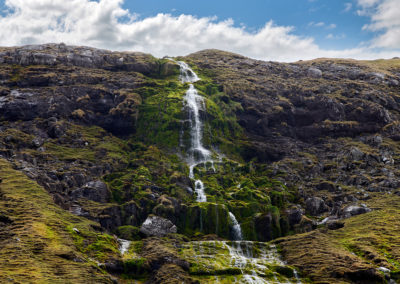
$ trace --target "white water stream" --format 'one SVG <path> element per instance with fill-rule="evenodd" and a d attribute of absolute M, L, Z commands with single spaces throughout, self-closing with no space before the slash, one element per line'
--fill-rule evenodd
<path fill-rule="evenodd" d="M 178 61 L 180 68 L 180 79 L 182 83 L 190 83 L 184 98 L 185 103 L 189 110 L 189 116 L 191 140 L 191 145 L 189 151 L 189 177 L 195 180 L 195 186 L 194 190 L 197 196 L 196 201 L 199 202 L 206 202 L 207 198 L 204 191 L 205 188 L 203 182 L 199 179 L 195 179 L 194 170 L 194 168 L 200 164 L 207 166 L 207 163 L 210 163 L 213 170 L 215 171 L 214 162 L 211 156 L 211 151 L 205 148 L 202 142 L 203 124 L 200 118 L 200 111 L 205 111 L 205 104 L 204 97 L 200 96 L 193 83 L 200 80 L 196 73 L 184 62 Z M 229 212 L 229 217 L 233 225 L 233 236 L 234 240 L 242 240 L 242 234 L 240 226 L 232 212 Z"/>
<path fill-rule="evenodd" d="M 128 251 L 128 250 L 130 246 L 131 242 L 131 241 L 126 240 L 122 239 L 118 239 L 119 246 L 119 250 L 122 256 L 123 255 Z"/>
<path fill-rule="evenodd" d="M 200 96 L 192 83 L 200 80 L 196 73 L 184 62 L 178 61 L 180 68 L 180 79 L 182 83 L 190 83 L 184 98 L 185 103 L 189 110 L 190 131 L 191 139 L 191 146 L 189 150 L 189 170 L 190 168 L 189 176 L 191 179 L 195 179 L 194 168 L 201 163 L 207 164 L 207 162 L 213 163 L 211 156 L 211 151 L 205 148 L 202 143 L 202 135 L 203 125 L 200 116 L 200 110 L 205 111 L 205 105 L 204 98 Z M 197 202 L 206 202 L 207 198 L 204 191 L 204 184 L 200 179 L 196 179 L 195 182 L 195 186 L 194 190 L 197 196 Z"/>
<path fill-rule="evenodd" d="M 275 246 L 267 243 L 248 241 L 234 241 L 230 242 L 224 241 L 201 241 L 197 242 L 190 242 L 184 247 L 184 251 L 191 261 L 195 262 L 199 270 L 206 275 L 213 272 L 222 276 L 210 276 L 210 278 L 203 283 L 219 283 L 225 277 L 224 283 L 243 283 L 254 284 L 277 283 L 301 283 L 295 270 L 293 270 L 293 276 L 289 277 L 281 275 L 275 271 L 277 267 L 286 267 L 286 265 L 280 258 Z M 228 276 L 223 276 L 222 271 L 226 271 L 233 268 L 239 269 L 240 274 Z"/>
<path fill-rule="evenodd" d="M 243 239 L 242 234 L 241 228 L 240 225 L 236 219 L 236 218 L 233 213 L 229 212 L 229 216 L 230 220 L 231 221 L 233 225 L 232 227 L 233 235 L 233 239 L 239 241 Z"/>
<path fill-rule="evenodd" d="M 189 257 L 194 257 L 195 261 L 201 263 L 200 258 L 205 257 L 207 267 L 213 260 L 209 257 L 214 253 L 214 258 L 220 256 L 217 250 L 227 250 L 229 254 L 229 263 L 224 265 L 239 268 L 242 275 L 238 278 L 239 283 L 259 284 L 266 283 L 294 283 L 289 280 L 281 282 L 282 277 L 273 271 L 273 279 L 268 281 L 263 277 L 265 272 L 269 270 L 271 265 L 284 266 L 286 265 L 280 260 L 275 247 L 260 243 L 249 241 L 243 241 L 242 231 L 240 225 L 232 212 L 229 212 L 229 218 L 231 223 L 233 242 L 212 241 L 204 242 L 191 242 L 191 248 L 193 252 Z M 193 83 L 200 80 L 196 73 L 184 62 L 178 61 L 180 68 L 180 79 L 182 83 L 190 83 L 185 95 L 184 101 L 189 111 L 190 133 L 191 141 L 188 158 L 189 168 L 189 177 L 194 180 L 195 187 L 194 190 L 197 196 L 197 202 L 206 202 L 207 198 L 204 191 L 205 188 L 203 182 L 199 179 L 195 179 L 194 168 L 202 163 L 207 168 L 207 164 L 211 164 L 212 169 L 215 170 L 211 151 L 205 148 L 202 142 L 203 124 L 200 117 L 200 111 L 205 111 L 205 102 L 204 97 L 200 96 Z M 204 251 L 214 246 L 206 257 Z M 297 278 L 297 274 L 294 272 L 296 283 L 300 283 Z M 214 276 L 217 284 L 219 282 L 218 277 Z M 221 264 L 216 264 L 217 268 Z M 252 247 L 256 244 L 257 248 Z"/>

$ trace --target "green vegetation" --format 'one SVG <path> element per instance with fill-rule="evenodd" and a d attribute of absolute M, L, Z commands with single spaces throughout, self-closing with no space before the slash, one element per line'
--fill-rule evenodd
<path fill-rule="evenodd" d="M 398 142 L 398 93 L 396 87 L 399 60 L 356 61 L 322 59 L 294 64 L 255 61 L 222 51 L 204 52 L 207 64 L 200 52 L 184 59 L 202 79 L 194 84 L 206 105 L 200 114 L 203 122 L 203 142 L 212 152 L 214 163 L 198 164 L 194 170 L 195 179 L 204 181 L 207 202 L 197 203 L 185 158 L 190 142 L 188 115 L 183 99 L 189 85 L 178 82 L 179 66 L 168 59 L 157 59 L 148 55 L 115 53 L 112 59 L 129 59 L 126 65 L 105 64 L 104 69 L 73 66 L 24 66 L 3 64 L 0 76 L 5 83 L 0 88 L 0 96 L 19 104 L 14 108 L 24 114 L 21 120 L 15 114 L 6 120 L 7 111 L 1 116 L 0 153 L 12 162 L 0 159 L 0 272 L 0 282 L 79 283 L 84 279 L 90 283 L 107 283 L 112 281 L 108 273 L 115 274 L 123 284 L 138 281 L 187 283 L 191 277 L 203 283 L 232 283 L 257 268 L 257 275 L 268 280 L 295 281 L 293 266 L 312 280 L 333 283 L 361 281 L 385 282 L 383 273 L 376 271 L 377 266 L 389 268 L 391 278 L 400 281 L 399 204 L 397 181 L 400 146 Z M 333 209 L 364 202 L 374 211 L 347 219 L 341 229 L 329 230 L 323 225 L 311 231 Z M 162 238 L 144 238 L 139 228 L 149 213 L 167 218 L 178 227 L 178 233 Z M 232 225 L 228 213 L 233 212 L 240 224 L 245 239 L 255 241 L 252 247 L 240 247 L 251 252 L 253 260 L 240 267 L 232 255 Z M 93 198 L 71 197 L 89 181 L 104 181 L 108 186 L 102 204 L 92 187 Z M 29 98 L 20 99 L 8 93 L 14 88 L 34 93 L 40 108 L 50 109 L 41 116 L 24 109 Z M 269 244 L 264 242 L 281 237 L 276 243 L 291 266 L 266 262 Z M 313 196 L 322 197 L 327 209 L 320 216 L 302 215 L 307 199 Z M 65 208 L 79 205 L 84 215 L 100 223 L 72 215 L 56 206 L 55 202 Z M 121 256 L 117 237 L 132 241 L 129 251 Z M 322 68 L 322 78 L 306 77 L 308 67 Z M 58 98 L 71 102 L 66 115 L 57 107 Z M 11 167 L 18 168 L 52 192 L 54 202 L 43 188 Z M 376 192 L 390 187 L 391 195 Z M 381 72 L 387 76 L 384 82 L 379 73 L 376 77 L 372 72 Z"/>
<path fill-rule="evenodd" d="M 6 226 L 0 228 L 0 244 L 2 248 L 0 252 L 0 281 L 5 283 L 11 281 L 27 283 L 77 283 L 83 280 L 100 283 L 107 282 L 107 278 L 101 271 L 94 262 L 104 260 L 109 254 L 113 254 L 116 249 L 116 245 L 111 236 L 95 232 L 92 228 L 96 224 L 86 219 L 75 216 L 55 205 L 49 194 L 41 187 L 18 171 L 12 169 L 11 165 L 5 159 L 0 159 L 0 174 L 2 181 L 0 185 L 0 215 L 3 220 L 9 220 Z"/>
<path fill-rule="evenodd" d="M 359 215 L 345 220 L 344 228 L 332 231 L 322 228 L 311 232 L 277 240 L 284 256 L 288 263 L 299 268 L 313 280 L 341 283 L 348 283 L 353 280 L 372 279 L 377 282 L 383 282 L 383 275 L 368 274 L 369 270 L 375 271 L 375 267 L 385 267 L 391 270 L 391 277 L 398 280 L 400 268 L 400 241 L 398 237 L 400 230 L 399 216 L 400 212 L 400 198 L 396 196 L 374 194 L 373 198 L 367 201 L 367 205 L 374 209 L 370 213 Z M 353 271 L 365 271 L 358 275 Z"/>
<path fill-rule="evenodd" d="M 265 243 L 254 242 L 250 243 L 239 243 L 219 241 L 202 241 L 198 242 L 190 242 L 184 245 L 180 252 L 180 256 L 191 263 L 189 272 L 194 278 L 199 280 L 203 283 L 213 283 L 218 277 L 218 283 L 231 283 L 228 281 L 233 281 L 241 279 L 246 275 L 258 277 L 268 280 L 277 280 L 291 283 L 295 281 L 292 267 L 288 266 L 284 266 L 274 249 Z"/>

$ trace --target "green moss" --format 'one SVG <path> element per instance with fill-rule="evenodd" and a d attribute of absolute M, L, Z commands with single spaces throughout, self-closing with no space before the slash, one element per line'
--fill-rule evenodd
<path fill-rule="evenodd" d="M 273 269 L 278 273 L 287 277 L 290 278 L 294 277 L 294 273 L 293 268 L 286 266 L 278 266 Z"/>
<path fill-rule="evenodd" d="M 229 221 L 227 208 L 224 205 L 207 202 L 205 203 L 195 204 L 187 207 L 184 214 L 181 214 L 178 220 L 177 224 L 179 229 L 179 233 L 187 235 L 193 235 L 197 232 L 205 234 L 215 234 L 222 237 L 230 238 L 228 219 Z"/>
<path fill-rule="evenodd" d="M 380 266 L 386 267 L 393 271 L 398 271 L 400 267 L 400 242 L 396 236 L 398 235 L 400 207 L 400 198 L 393 195 L 387 196 L 377 193 L 372 195 L 370 200 L 366 201 L 367 205 L 374 209 L 371 212 L 349 218 L 344 221 L 344 227 L 338 230 L 326 230 L 320 229 L 309 233 L 297 235 L 284 239 L 281 244 L 282 252 L 289 263 L 299 268 L 310 276 L 312 280 L 325 281 L 326 282 L 344 280 L 331 277 L 331 275 L 336 275 L 342 278 L 346 275 L 356 275 L 360 270 L 375 269 Z M 326 271 L 331 271 L 331 274 L 327 274 Z M 303 253 L 307 250 L 307 254 Z M 377 279 L 373 281 L 379 282 Z"/>
<path fill-rule="evenodd" d="M 283 192 L 275 191 L 271 191 L 269 194 L 269 195 L 271 199 L 271 204 L 279 208 L 282 208 L 284 206 L 285 202 L 285 193 Z"/>
<path fill-rule="evenodd" d="M 153 79 L 148 81 L 147 87 L 138 88 L 138 93 L 142 96 L 143 102 L 139 109 L 139 115 L 137 123 L 137 130 L 136 137 L 147 144 L 154 144 L 164 148 L 177 148 L 179 144 L 179 135 L 182 124 L 183 115 L 182 110 L 183 105 L 182 100 L 186 90 L 184 86 L 173 81 L 157 80 Z"/>
<path fill-rule="evenodd" d="M 278 258 L 275 250 L 271 248 L 268 244 L 255 242 L 251 243 L 241 242 L 241 243 L 214 241 L 203 241 L 199 242 L 190 242 L 185 244 L 180 252 L 180 256 L 190 263 L 189 273 L 195 276 L 195 279 L 201 279 L 202 283 L 225 283 L 231 283 L 235 281 L 240 281 L 244 275 L 254 275 L 264 280 L 269 280 L 278 279 L 282 282 L 287 283 L 292 283 L 289 279 L 293 277 L 293 268 L 283 266 Z M 233 257 L 229 251 L 242 251 L 243 255 L 248 255 L 246 261 L 239 259 L 234 254 Z M 236 278 L 230 278 L 233 274 Z M 218 275 L 218 281 L 214 278 Z M 269 254 L 266 259 L 265 254 Z"/>
<path fill-rule="evenodd" d="M 0 259 L 6 261 L 0 261 L 0 282 L 8 282 L 10 278 L 17 282 L 26 283 L 46 283 L 69 282 L 76 283 L 88 281 L 97 283 L 106 281 L 107 277 L 99 271 L 80 249 L 85 243 L 90 244 L 92 238 L 85 238 L 86 235 L 97 235 L 90 226 L 96 224 L 84 218 L 75 216 L 55 205 L 51 197 L 44 189 L 21 173 L 13 169 L 7 161 L 0 159 L 0 175 L 2 179 L 1 185 L 0 211 L 14 222 L 5 230 L 10 230 L 15 241 L 7 242 L 0 240 Z M 75 236 L 81 240 L 79 245 L 75 240 Z M 77 228 L 79 233 L 75 232 L 72 228 Z M 80 262 L 72 261 L 74 259 L 80 259 Z"/>
<path fill-rule="evenodd" d="M 142 278 L 148 274 L 149 272 L 149 268 L 146 262 L 145 258 L 138 257 L 140 258 L 135 258 L 124 261 L 124 273 L 128 276 L 135 278 Z"/>
<path fill-rule="evenodd" d="M 109 235 L 105 234 L 98 234 L 96 240 L 88 246 L 85 249 L 85 253 L 89 254 L 90 255 L 94 255 L 97 259 L 101 260 L 105 260 L 109 255 L 114 255 L 118 254 L 118 245 L 116 239 Z"/>

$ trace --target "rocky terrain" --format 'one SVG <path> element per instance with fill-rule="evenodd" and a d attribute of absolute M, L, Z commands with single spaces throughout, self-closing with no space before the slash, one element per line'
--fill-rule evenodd
<path fill-rule="evenodd" d="M 264 62 L 217 50 L 207 50 L 174 59 L 186 62 L 200 78 L 194 85 L 204 100 L 205 108 L 199 111 L 203 126 L 203 143 L 212 151 L 213 165 L 195 166 L 194 176 L 203 180 L 207 202 L 196 202 L 195 186 L 186 160 L 190 145 L 191 122 L 183 99 L 188 85 L 179 81 L 180 67 L 172 60 L 134 52 L 113 52 L 86 47 L 49 44 L 0 49 L 0 272 L 0 282 L 19 283 L 35 282 L 44 283 L 136 283 L 232 283 L 235 279 L 247 283 L 254 281 L 301 281 L 294 278 L 298 273 L 303 283 L 396 283 L 400 278 L 400 130 L 400 59 L 365 61 L 337 59 L 320 59 L 290 63 Z M 244 239 L 253 243 L 242 243 L 235 247 L 232 214 L 236 216 Z M 268 250 L 276 245 L 277 251 L 271 259 L 267 257 Z M 254 270 L 260 279 L 246 279 Z M 215 263 L 202 262 L 208 258 L 215 258 Z M 123 240 L 129 240 L 129 246 L 124 249 Z M 232 266 L 239 259 L 246 264 Z M 262 265 L 263 269 L 251 270 Z"/>

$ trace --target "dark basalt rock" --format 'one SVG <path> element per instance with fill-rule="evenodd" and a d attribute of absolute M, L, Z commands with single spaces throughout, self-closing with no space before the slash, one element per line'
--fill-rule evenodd
<path fill-rule="evenodd" d="M 279 218 L 270 213 L 266 214 L 264 214 L 256 217 L 254 222 L 255 228 L 255 230 L 257 234 L 257 239 L 260 241 L 269 241 L 280 236 L 281 234 Z"/>
<path fill-rule="evenodd" d="M 287 210 L 286 213 L 288 217 L 289 225 L 292 227 L 297 224 L 299 224 L 302 218 L 303 214 L 302 209 L 300 208 L 294 208 Z"/>

